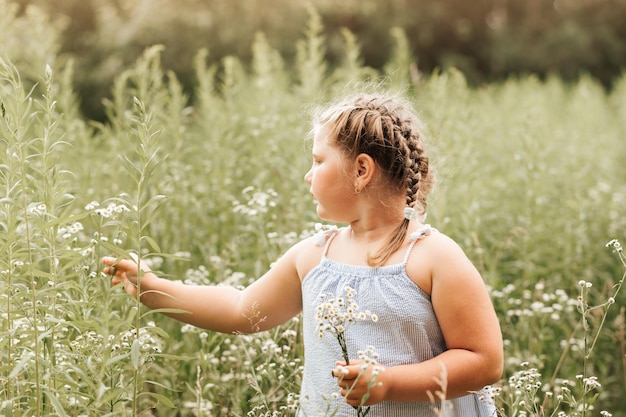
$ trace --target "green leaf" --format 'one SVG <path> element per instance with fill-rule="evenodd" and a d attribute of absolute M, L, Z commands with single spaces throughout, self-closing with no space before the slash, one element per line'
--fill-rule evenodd
<path fill-rule="evenodd" d="M 154 385 L 162 388 L 169 391 L 178 392 L 177 390 L 171 387 L 169 387 L 161 383 L 151 380 L 146 380 L 145 382 L 148 384 Z"/>
<path fill-rule="evenodd" d="M 124 354 L 114 356 L 108 359 L 105 364 L 107 368 L 114 364 L 114 363 L 127 359 L 128 355 L 128 353 L 124 353 Z"/>
<path fill-rule="evenodd" d="M 121 155 L 120 158 L 127 172 L 131 177 L 135 183 L 138 183 L 140 179 L 141 175 L 141 170 L 125 155 Z"/>
<path fill-rule="evenodd" d="M 45 390 L 46 395 L 50 401 L 50 402 L 54 408 L 57 414 L 62 417 L 67 416 L 63 407 L 58 398 L 49 390 Z"/>
<path fill-rule="evenodd" d="M 112 403 L 114 404 L 120 401 L 121 398 L 123 400 L 124 392 L 121 388 L 115 387 L 111 387 L 101 386 L 98 393 L 98 399 L 97 404 L 105 404 L 109 405 Z"/>
<path fill-rule="evenodd" d="M 158 308 L 160 309 L 156 309 L 145 311 L 147 312 L 142 313 L 141 318 L 142 319 L 150 315 L 158 313 L 165 314 L 185 314 L 189 313 L 189 311 L 181 309 L 169 308 Z"/>
<path fill-rule="evenodd" d="M 134 339 L 132 344 L 131 347 L 131 362 L 135 370 L 139 370 L 140 358 L 140 351 L 141 345 L 139 341 L 139 339 Z"/>
<path fill-rule="evenodd" d="M 149 392 L 143 392 L 138 395 L 138 397 L 144 395 L 152 397 L 164 405 L 169 408 L 175 408 L 175 406 L 173 402 L 168 398 L 163 395 L 157 393 Z"/>
<path fill-rule="evenodd" d="M 181 361 L 188 361 L 194 360 L 198 359 L 195 357 L 187 356 L 175 355 L 163 353 L 156 353 L 158 354 L 153 354 L 153 356 L 161 358 L 166 359 Z"/>
<path fill-rule="evenodd" d="M 10 401 L 5 401 L 5 406 L 4 410 L 1 410 L 5 413 L 3 415 L 6 417 L 13 417 L 13 411 L 12 402 Z"/>
<path fill-rule="evenodd" d="M 11 372 L 9 376 L 9 379 L 13 379 L 17 377 L 22 370 L 24 368 L 31 357 L 31 355 L 27 354 L 24 354 L 20 360 L 16 365 Z"/>
<path fill-rule="evenodd" d="M 158 244 L 152 237 L 145 235 L 143 236 L 141 236 L 141 240 L 144 241 L 146 241 L 149 246 L 151 247 L 151 249 L 157 252 L 161 252 L 160 246 Z"/>

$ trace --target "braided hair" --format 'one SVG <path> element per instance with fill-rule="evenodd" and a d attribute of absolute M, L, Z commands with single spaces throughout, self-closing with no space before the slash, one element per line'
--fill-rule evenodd
<path fill-rule="evenodd" d="M 426 214 L 427 196 L 434 186 L 434 175 L 429 165 L 429 160 L 426 154 L 422 134 L 423 127 L 409 102 L 400 97 L 388 94 L 360 94 L 343 100 L 329 107 L 316 117 L 316 123 L 327 127 L 330 131 L 330 137 L 335 138 L 335 145 L 351 158 L 361 154 L 368 154 L 381 170 L 391 186 L 398 191 L 405 191 L 407 207 L 411 207 L 419 214 Z M 396 229 L 380 252 L 369 256 L 369 263 L 374 266 L 381 265 L 403 244 L 410 220 L 405 219 Z"/>

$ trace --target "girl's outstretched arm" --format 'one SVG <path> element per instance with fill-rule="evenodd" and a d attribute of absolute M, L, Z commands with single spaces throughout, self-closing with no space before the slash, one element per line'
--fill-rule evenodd
<path fill-rule="evenodd" d="M 298 244 L 287 252 L 265 275 L 243 290 L 227 286 L 203 286 L 189 285 L 161 278 L 152 272 L 142 263 L 142 274 L 139 273 L 138 262 L 134 260 L 105 257 L 101 260 L 106 265 L 104 272 L 112 276 L 112 284 L 123 282 L 125 290 L 134 297 L 138 297 L 143 304 L 152 309 L 169 309 L 184 310 L 184 313 L 163 313 L 178 320 L 205 329 L 226 333 L 238 332 L 250 333 L 274 327 L 286 321 L 299 313 L 302 309 L 300 280 L 295 265 L 298 248 Z M 136 294 L 138 285 L 142 294 Z"/>

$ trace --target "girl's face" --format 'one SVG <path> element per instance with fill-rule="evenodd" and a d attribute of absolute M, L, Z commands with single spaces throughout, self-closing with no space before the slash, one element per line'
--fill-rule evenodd
<path fill-rule="evenodd" d="M 317 214 L 322 219 L 337 222 L 351 222 L 351 210 L 356 199 L 355 185 L 356 173 L 354 173 L 354 166 L 338 148 L 329 142 L 328 128 L 324 126 L 318 126 L 315 130 L 312 152 L 313 163 L 311 168 L 305 175 L 304 179 L 310 186 L 310 192 L 313 196 L 317 204 Z"/>

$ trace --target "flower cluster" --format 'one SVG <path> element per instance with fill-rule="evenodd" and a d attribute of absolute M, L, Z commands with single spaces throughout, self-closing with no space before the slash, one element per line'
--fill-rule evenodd
<path fill-rule="evenodd" d="M 538 410 L 549 409 L 555 410 L 552 415 L 559 417 L 578 416 L 585 415 L 584 411 L 594 410 L 593 401 L 586 400 L 584 395 L 600 390 L 601 386 L 596 376 L 575 375 L 584 393 L 583 398 L 578 398 L 575 393 L 576 381 L 566 379 L 556 378 L 548 384 L 542 382 L 542 376 L 538 369 L 530 366 L 529 362 L 521 362 L 521 369 L 508 378 L 508 386 L 502 388 L 494 387 L 490 390 L 492 402 L 496 397 L 501 397 L 503 402 L 508 402 L 510 407 L 516 411 L 518 416 L 528 417 L 538 415 Z M 600 415 L 604 417 L 611 417 L 611 413 L 607 411 L 600 411 Z M 508 395 L 508 399 L 502 397 Z"/>
<path fill-rule="evenodd" d="M 122 204 L 118 204 L 111 202 L 104 208 L 100 208 L 100 203 L 96 201 L 93 201 L 85 206 L 85 210 L 90 211 L 104 218 L 110 218 L 114 219 L 118 218 L 121 214 L 130 212 L 131 211 L 126 205 Z"/>
<path fill-rule="evenodd" d="M 377 315 L 367 311 L 359 311 L 359 307 L 354 298 L 357 293 L 355 289 L 345 286 L 345 298 L 342 294 L 336 297 L 331 293 L 325 294 L 321 294 L 322 302 L 317 308 L 317 318 L 318 322 L 317 329 L 319 337 L 322 338 L 326 332 L 334 335 L 340 346 L 342 352 L 342 356 L 347 366 L 350 362 L 345 337 L 346 326 L 359 320 L 365 320 L 369 319 L 376 323 L 378 319 Z M 371 375 L 368 384 L 368 390 L 377 385 L 376 379 L 380 373 L 385 369 L 378 365 L 378 355 L 372 346 L 368 346 L 366 350 L 357 352 L 358 358 L 361 362 L 361 373 L 365 373 L 371 367 Z M 357 417 L 363 417 L 367 415 L 370 409 L 361 405 L 355 408 Z M 366 401 L 369 394 L 366 394 L 362 400 L 362 405 Z M 338 371 L 342 372 L 346 370 L 340 367 Z"/>
<path fill-rule="evenodd" d="M 30 203 L 27 209 L 28 214 L 31 215 L 39 216 L 43 216 L 47 214 L 47 207 L 45 203 Z"/>
<path fill-rule="evenodd" d="M 80 222 L 73 222 L 72 224 L 67 226 L 59 227 L 58 232 L 59 235 L 64 239 L 69 239 L 76 235 L 80 232 L 84 230 L 84 225 Z"/>
<path fill-rule="evenodd" d="M 267 213 L 271 207 L 272 208 L 277 206 L 276 200 L 279 194 L 273 189 L 269 189 L 265 191 L 256 191 L 253 186 L 248 186 L 241 191 L 247 201 L 243 203 L 238 200 L 233 200 L 233 212 L 252 217 L 256 216 L 261 213 Z"/>
<path fill-rule="evenodd" d="M 378 363 L 378 358 L 379 356 L 374 347 L 370 345 L 368 345 L 365 350 L 359 350 L 357 353 L 357 358 L 362 361 L 361 366 L 362 371 L 365 372 L 371 366 L 371 378 L 369 382 L 369 389 L 375 386 L 382 385 L 382 383 L 377 381 L 378 376 L 386 369 Z"/>
<path fill-rule="evenodd" d="M 332 293 L 319 295 L 323 302 L 317 306 L 317 312 L 316 316 L 318 321 L 317 330 L 319 337 L 322 338 L 326 332 L 330 333 L 336 337 L 342 349 L 342 354 L 346 364 L 350 364 L 345 343 L 345 330 L 348 325 L 357 321 L 370 319 L 375 323 L 378 319 L 377 315 L 367 311 L 359 311 L 359 307 L 354 298 L 357 291 L 348 286 L 345 289 L 345 297 L 341 295 L 335 297 Z"/>
<path fill-rule="evenodd" d="M 117 351 L 120 349 L 131 349 L 134 342 L 138 344 L 140 351 L 146 354 L 146 358 L 143 360 L 152 360 L 151 355 L 162 353 L 162 342 L 158 336 L 151 330 L 157 327 L 153 321 L 147 323 L 146 327 L 139 328 L 139 332 L 135 329 L 128 330 L 120 334 L 115 340 L 110 340 L 113 342 L 117 341 L 117 343 L 112 343 L 111 348 L 113 352 Z"/>

